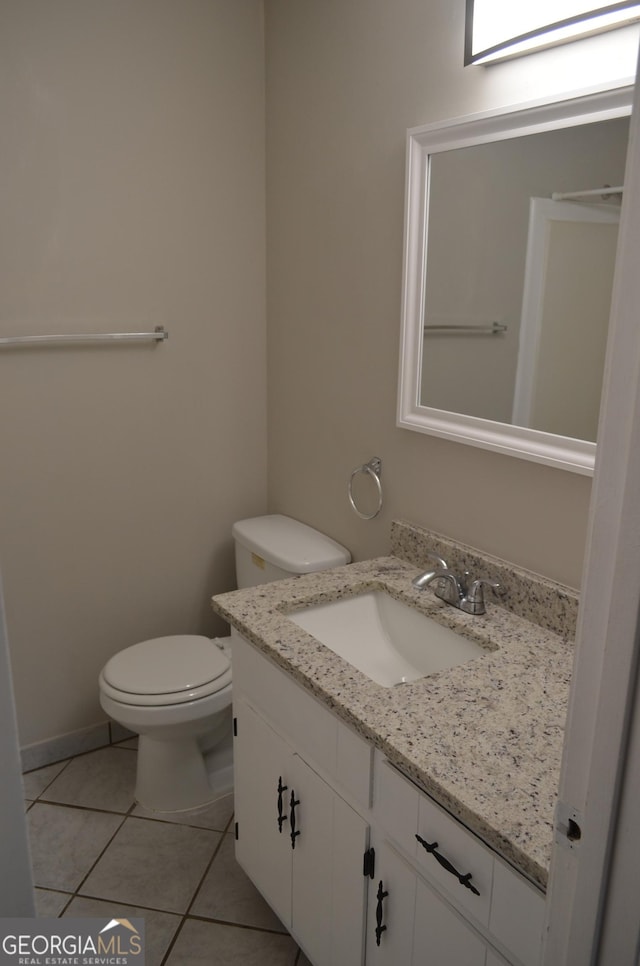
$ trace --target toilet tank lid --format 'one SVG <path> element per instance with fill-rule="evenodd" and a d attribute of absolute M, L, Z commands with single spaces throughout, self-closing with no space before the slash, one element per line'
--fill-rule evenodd
<path fill-rule="evenodd" d="M 237 521 L 232 528 L 233 538 L 244 548 L 280 568 L 293 574 L 302 574 L 330 568 L 349 563 L 352 558 L 348 550 L 324 534 L 305 524 L 280 514 L 273 514 Z"/>

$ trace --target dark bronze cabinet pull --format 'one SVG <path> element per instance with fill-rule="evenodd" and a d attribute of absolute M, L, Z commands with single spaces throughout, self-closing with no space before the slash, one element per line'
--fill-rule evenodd
<path fill-rule="evenodd" d="M 416 833 L 416 838 L 428 853 L 432 854 L 437 861 L 444 869 L 457 878 L 460 884 L 479 896 L 480 892 L 471 883 L 472 873 L 463 874 L 459 873 L 451 863 L 442 855 L 437 850 L 438 846 L 438 842 L 428 843 Z"/>
<path fill-rule="evenodd" d="M 384 891 L 382 880 L 380 880 L 377 894 L 376 917 L 377 925 L 375 931 L 376 943 L 379 947 L 382 933 L 387 930 L 387 926 L 383 924 L 383 900 L 389 895 L 388 891 Z"/>
<path fill-rule="evenodd" d="M 279 832 L 282 833 L 282 827 L 285 820 L 286 822 L 286 816 L 283 812 L 283 792 L 289 789 L 287 786 L 282 784 L 282 777 L 279 775 L 278 785 L 277 789 L 278 793 L 277 806 L 278 816 L 277 820 Z"/>

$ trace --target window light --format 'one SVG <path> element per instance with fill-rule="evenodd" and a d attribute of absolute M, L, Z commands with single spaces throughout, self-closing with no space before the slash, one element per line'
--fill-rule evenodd
<path fill-rule="evenodd" d="M 624 2 L 601 4 L 596 7 L 584 0 L 538 0 L 534 3 L 515 2 L 511 0 L 466 0 L 465 51 L 465 64 L 484 64 L 520 55 L 626 25 L 640 19 L 640 3 Z"/>

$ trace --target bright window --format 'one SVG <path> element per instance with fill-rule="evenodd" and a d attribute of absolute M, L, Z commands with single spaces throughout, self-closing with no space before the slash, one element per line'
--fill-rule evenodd
<path fill-rule="evenodd" d="M 465 64 L 487 63 L 515 56 L 628 24 L 640 19 L 640 3 L 624 2 L 601 4 L 596 7 L 584 0 L 538 0 L 528 3 L 511 0 L 467 0 L 465 48 Z"/>

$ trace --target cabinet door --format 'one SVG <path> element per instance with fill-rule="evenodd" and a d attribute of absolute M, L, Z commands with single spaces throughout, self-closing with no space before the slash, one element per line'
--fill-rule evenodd
<path fill-rule="evenodd" d="M 419 877 L 416 888 L 415 920 L 413 954 L 412 966 L 424 966 L 428 963 L 432 963 L 436 966 L 485 966 L 487 946 L 481 937 L 465 925 L 464 921 L 427 886 Z"/>
<path fill-rule="evenodd" d="M 385 842 L 375 846 L 375 877 L 369 883 L 366 949 L 366 966 L 412 966 L 413 940 L 416 888 L 416 872 Z"/>
<path fill-rule="evenodd" d="M 249 705 L 240 699 L 234 702 L 234 712 L 237 723 L 237 734 L 234 740 L 234 769 L 235 811 L 237 824 L 236 859 L 260 891 L 286 927 L 291 928 L 292 851 L 290 836 L 289 802 L 293 756 L 290 748 Z M 282 810 L 282 821 L 279 823 L 279 798 Z"/>
<path fill-rule="evenodd" d="M 238 827 L 235 857 L 284 924 L 302 946 L 314 966 L 359 966 L 363 958 L 363 939 L 366 908 L 366 884 L 362 872 L 363 858 L 368 838 L 368 824 L 335 793 L 331 787 L 310 768 L 249 704 L 239 697 L 234 704 L 237 727 L 234 749 L 235 810 Z"/>
<path fill-rule="evenodd" d="M 339 797 L 335 795 L 333 839 L 334 847 L 332 897 L 333 904 L 332 915 L 333 965 L 340 966 L 347 963 L 359 966 L 363 963 L 365 947 L 365 930 L 367 906 L 367 884 L 370 880 L 365 878 L 363 872 L 364 853 L 369 843 L 369 825 Z"/>
<path fill-rule="evenodd" d="M 362 872 L 363 858 L 368 836 L 368 825 L 299 756 L 295 755 L 293 763 L 295 846 L 293 853 L 292 931 L 315 966 L 340 966 L 345 963 L 355 966 L 362 963 L 365 910 L 365 881 Z"/>
<path fill-rule="evenodd" d="M 295 796 L 294 801 L 295 847 L 293 851 L 292 931 L 303 947 L 310 961 L 316 966 L 328 966 L 331 962 L 331 918 L 332 900 L 331 893 L 332 877 L 331 870 L 332 848 L 332 806 L 333 794 L 329 786 L 307 766 L 303 760 L 295 756 L 291 788 Z"/>

